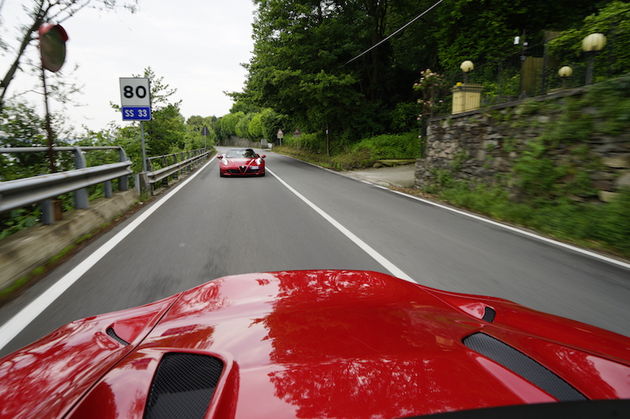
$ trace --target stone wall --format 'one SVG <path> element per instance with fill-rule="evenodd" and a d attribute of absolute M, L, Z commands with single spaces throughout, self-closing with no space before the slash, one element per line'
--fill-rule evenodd
<path fill-rule="evenodd" d="M 416 186 L 423 188 L 435 182 L 440 173 L 447 173 L 455 179 L 495 184 L 507 179 L 505 186 L 509 187 L 514 164 L 528 146 L 528 142 L 539 137 L 551 128 L 561 118 L 563 105 L 568 99 L 581 97 L 585 92 L 582 88 L 522 101 L 499 105 L 485 109 L 430 120 L 424 157 L 416 161 Z M 608 201 L 623 187 L 630 187 L 630 131 L 620 135 L 606 135 L 593 132 L 588 140 L 570 144 L 558 144 L 546 154 L 558 165 L 570 158 L 572 149 L 586 146 L 589 163 L 598 160 L 597 169 L 587 168 L 593 187 L 599 192 L 592 198 Z M 558 106 L 546 106 L 543 111 L 531 111 L 539 102 L 543 102 Z M 586 108 L 584 112 L 592 112 L 595 110 Z"/>

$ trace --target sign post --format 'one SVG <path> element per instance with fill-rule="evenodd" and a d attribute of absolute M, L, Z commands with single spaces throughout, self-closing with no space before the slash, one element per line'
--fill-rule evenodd
<path fill-rule="evenodd" d="M 151 120 L 152 115 L 151 110 L 151 100 L 149 79 L 136 77 L 135 78 L 119 77 L 120 86 L 122 119 L 126 121 L 140 121 L 141 135 L 142 161 L 143 172 L 147 171 L 143 121 Z"/>
<path fill-rule="evenodd" d="M 282 145 L 282 141 L 284 134 L 282 130 L 280 128 L 275 136 L 279 139 L 279 145 Z"/>
<path fill-rule="evenodd" d="M 204 136 L 204 148 L 207 148 L 207 136 L 209 135 L 209 131 L 207 127 L 205 126 L 203 126 L 201 131 L 201 135 Z"/>

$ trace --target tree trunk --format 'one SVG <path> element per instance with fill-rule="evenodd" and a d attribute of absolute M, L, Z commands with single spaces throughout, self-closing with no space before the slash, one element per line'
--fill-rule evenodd
<path fill-rule="evenodd" d="M 32 35 L 42 24 L 49 9 L 44 10 L 43 5 L 44 1 L 40 1 L 36 13 L 35 12 L 33 23 L 25 33 L 17 53 L 17 56 L 0 83 L 0 89 L 2 89 L 0 96 L 0 110 L 1 112 L 4 106 L 4 101 L 8 87 L 19 67 L 19 63 L 26 48 L 30 43 L 33 40 Z"/>

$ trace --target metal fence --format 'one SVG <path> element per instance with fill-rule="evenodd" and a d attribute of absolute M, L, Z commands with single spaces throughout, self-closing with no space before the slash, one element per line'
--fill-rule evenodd
<path fill-rule="evenodd" d="M 201 163 L 210 156 L 210 149 L 205 148 L 195 150 L 169 154 L 160 156 L 156 156 L 147 158 L 147 170 L 145 182 L 148 186 L 152 194 L 157 183 L 163 181 L 168 183 L 169 177 L 178 177 L 185 171 L 192 171 L 194 167 Z"/>
<path fill-rule="evenodd" d="M 505 103 L 525 98 L 555 93 L 563 89 L 577 88 L 587 84 L 590 61 L 595 81 L 621 76 L 629 70 L 620 68 L 619 63 L 620 59 L 618 50 L 606 46 L 600 53 L 587 53 L 577 54 L 575 50 L 567 51 L 550 50 L 548 42 L 543 41 L 526 47 L 515 45 L 513 54 L 496 60 L 488 59 L 474 63 L 474 69 L 466 74 L 457 65 L 441 73 L 442 81 L 431 99 L 430 115 L 439 116 L 451 113 L 453 108 L 453 92 L 457 84 L 476 85 L 481 89 L 481 106 Z M 624 41 L 613 33 L 608 36 L 607 46 Z M 564 78 L 558 73 L 562 67 L 570 67 L 570 71 L 563 71 Z"/>
<path fill-rule="evenodd" d="M 52 147 L 53 152 L 74 152 L 74 160 L 75 170 L 72 170 L 8 181 L 0 183 L 0 213 L 28 205 L 40 203 L 42 211 L 42 224 L 54 224 L 54 212 L 52 198 L 74 191 L 74 208 L 89 208 L 89 196 L 87 188 L 94 185 L 103 184 L 104 193 L 105 197 L 111 197 L 113 193 L 112 180 L 118 179 L 119 190 L 124 191 L 129 188 L 128 176 L 132 174 L 130 167 L 131 163 L 122 147 L 110 146 L 112 147 Z M 91 167 L 87 167 L 84 152 L 96 150 L 114 150 L 119 152 L 119 162 Z M 0 153 L 7 154 L 49 152 L 49 147 L 9 147 L 0 149 Z"/>

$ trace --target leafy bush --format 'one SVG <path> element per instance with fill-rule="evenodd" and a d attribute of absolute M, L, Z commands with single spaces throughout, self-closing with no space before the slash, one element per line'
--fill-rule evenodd
<path fill-rule="evenodd" d="M 519 198 L 534 205 L 572 196 L 589 197 L 597 194 L 590 176 L 601 169 L 600 160 L 590 149 L 586 142 L 595 135 L 620 135 L 630 130 L 630 75 L 591 85 L 584 95 L 567 98 L 563 105 L 531 101 L 523 103 L 518 110 L 524 113 L 558 114 L 557 120 L 547 126 L 543 134 L 530 142 L 514 163 L 512 184 L 517 188 Z M 562 151 L 562 158 L 557 157 L 558 151 Z"/>
<path fill-rule="evenodd" d="M 417 132 L 407 132 L 409 133 L 395 135 L 387 134 L 363 139 L 351 147 L 351 153 L 361 150 L 368 150 L 374 159 L 394 159 L 415 158 L 419 156 L 420 147 L 420 143 Z"/>
<path fill-rule="evenodd" d="M 235 126 L 235 133 L 238 137 L 243 138 L 250 138 L 249 126 L 252 119 L 255 115 L 250 113 L 244 115 L 240 118 Z"/>
<path fill-rule="evenodd" d="M 403 133 L 412 130 L 418 126 L 418 116 L 420 113 L 420 105 L 416 102 L 403 102 L 397 104 L 391 114 L 391 126 L 395 133 Z"/>
<path fill-rule="evenodd" d="M 616 199 L 608 204 L 586 203 L 578 203 L 565 199 L 545 203 L 535 206 L 529 203 L 517 203 L 510 200 L 507 190 L 497 187 L 482 185 L 469 185 L 462 181 L 446 183 L 450 185 L 436 192 L 440 198 L 455 205 L 488 215 L 494 218 L 536 229 L 542 232 L 586 246 L 600 248 L 616 252 L 626 257 L 630 256 L 630 189 L 623 190 Z"/>
<path fill-rule="evenodd" d="M 524 150 L 520 151 L 512 167 L 512 172 L 501 178 L 497 177 L 498 185 L 510 185 L 510 187 L 477 185 L 456 179 L 457 157 L 449 169 L 436 170 L 433 174 L 433 184 L 425 187 L 425 191 L 437 195 L 448 202 L 504 220 L 524 225 L 561 238 L 576 241 L 583 245 L 599 247 L 618 252 L 626 256 L 630 256 L 630 190 L 623 191 L 617 200 L 607 204 L 596 202 L 582 202 L 593 198 L 597 192 L 592 178 L 593 174 L 603 170 L 601 161 L 591 150 L 588 141 L 594 137 L 623 135 L 630 130 L 630 74 L 591 85 L 583 95 L 566 98 L 562 103 L 547 101 L 526 101 L 514 111 L 521 115 L 554 115 L 554 122 L 546 125 L 542 135 L 528 142 Z M 494 118 L 500 123 L 501 114 L 495 114 Z M 514 150 L 510 144 L 505 151 Z"/>
<path fill-rule="evenodd" d="M 377 159 L 373 157 L 369 150 L 365 148 L 361 148 L 354 152 L 343 153 L 335 156 L 331 159 L 332 167 L 339 170 L 348 170 L 371 167 Z"/>
<path fill-rule="evenodd" d="M 325 143 L 324 139 L 317 134 L 313 133 L 305 133 L 298 135 L 285 135 L 283 141 L 283 145 L 294 148 L 298 150 L 302 150 L 310 152 L 321 153 L 325 153 Z"/>
<path fill-rule="evenodd" d="M 352 145 L 347 152 L 338 154 L 332 158 L 332 163 L 335 168 L 345 170 L 360 168 L 371 167 L 377 160 L 390 159 L 409 159 L 418 158 L 420 151 L 420 141 L 417 137 L 417 133 L 409 132 L 409 133 L 393 135 L 389 134 L 366 138 Z"/>
<path fill-rule="evenodd" d="M 549 42 L 550 51 L 561 63 L 565 64 L 583 61 L 582 55 L 581 42 L 584 37 L 592 33 L 602 33 L 608 38 L 606 46 L 597 56 L 595 62 L 595 77 L 605 78 L 626 73 L 630 64 L 630 52 L 628 48 L 630 41 L 630 4 L 623 1 L 612 1 L 598 12 L 585 18 L 581 27 L 563 31 L 559 37 Z"/>

